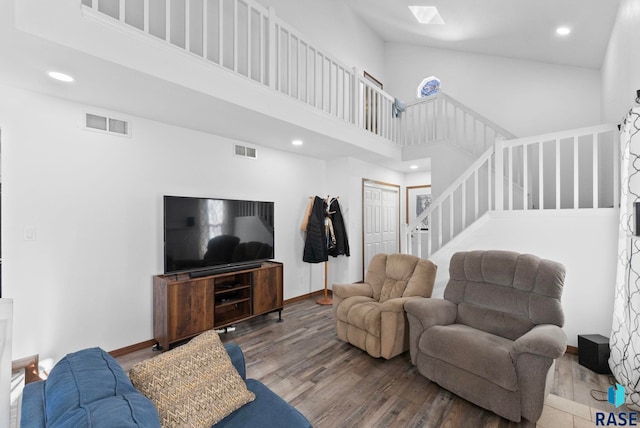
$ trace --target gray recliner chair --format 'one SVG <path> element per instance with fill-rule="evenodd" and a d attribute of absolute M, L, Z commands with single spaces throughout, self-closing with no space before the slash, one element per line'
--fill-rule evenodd
<path fill-rule="evenodd" d="M 411 360 L 421 374 L 448 390 L 473 403 L 512 421 L 537 421 L 541 414 L 544 401 L 552 383 L 555 360 L 563 355 L 566 349 L 566 337 L 562 329 L 564 318 L 561 302 L 565 270 L 561 264 L 531 255 L 504 251 L 472 251 L 453 254 L 450 264 L 450 278 L 444 293 L 444 299 L 423 299 L 406 302 L 405 307 L 409 322 Z"/>

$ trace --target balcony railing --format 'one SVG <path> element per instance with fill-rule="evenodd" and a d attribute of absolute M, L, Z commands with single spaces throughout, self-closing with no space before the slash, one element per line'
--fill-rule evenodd
<path fill-rule="evenodd" d="M 273 89 L 336 118 L 354 125 L 387 141 L 403 146 L 415 145 L 445 139 L 458 145 L 475 157 L 479 156 L 498 135 L 506 139 L 513 138 L 511 134 L 452 98 L 442 93 L 410 103 L 405 112 L 396 117 L 393 113 L 394 98 L 364 77 L 363 73 L 341 62 L 277 16 L 274 8 L 266 8 L 253 0 L 82 0 L 82 13 L 100 20 L 109 19 L 175 46 L 195 56 Z"/>

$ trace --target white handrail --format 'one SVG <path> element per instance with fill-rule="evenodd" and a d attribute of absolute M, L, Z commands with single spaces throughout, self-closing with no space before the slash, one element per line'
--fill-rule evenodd
<path fill-rule="evenodd" d="M 496 153 L 505 154 L 506 170 L 503 162 L 496 162 L 496 174 L 504 173 L 508 184 L 503 195 L 502 189 L 496 188 L 496 210 L 509 209 L 516 199 L 515 188 L 511 183 L 518 181 L 513 170 L 513 163 L 518 162 L 524 166 L 522 202 L 518 204 L 525 210 L 530 209 L 600 208 L 611 206 L 617 206 L 619 198 L 618 191 L 617 169 L 619 147 L 615 144 L 617 128 L 612 123 L 563 131 L 535 136 L 496 142 Z"/>
<path fill-rule="evenodd" d="M 543 141 L 562 140 L 572 138 L 576 136 L 592 135 L 594 133 L 602 133 L 609 132 L 614 130 L 614 125 L 610 124 L 603 124 L 599 125 L 560 131 L 533 136 L 519 138 L 513 137 L 510 139 L 505 139 L 504 143 L 505 147 L 512 146 L 519 146 L 526 145 Z"/>
<path fill-rule="evenodd" d="M 398 143 L 404 146 L 409 146 L 437 141 L 446 141 L 457 146 L 473 157 L 479 156 L 491 146 L 497 137 L 508 139 L 516 138 L 513 134 L 446 94 L 441 92 L 440 93 L 408 103 L 405 114 L 400 119 Z"/>
<path fill-rule="evenodd" d="M 352 89 L 354 77 L 354 73 L 352 69 L 311 43 L 300 33 L 276 16 L 275 21 L 275 39 L 276 83 L 275 88 L 281 92 L 348 122 L 353 122 L 353 113 L 352 108 L 353 100 Z"/>
<path fill-rule="evenodd" d="M 493 122 L 487 118 L 481 115 L 477 112 L 471 109 L 459 101 L 449 95 L 445 93 L 438 94 L 443 98 L 449 103 L 453 105 L 457 108 L 463 111 L 470 116 L 474 117 L 478 121 L 484 123 L 487 127 L 492 129 L 499 135 L 505 138 L 505 139 L 516 138 L 516 136 L 510 132 Z"/>
<path fill-rule="evenodd" d="M 121 0 L 117 1 L 117 10 L 101 10 L 100 0 L 82 0 L 83 13 L 95 17 L 99 14 L 113 18 L 122 24 L 169 43 L 199 57 L 268 86 L 267 63 L 269 44 L 269 26 L 265 24 L 270 18 L 270 10 L 253 0 L 220 0 L 216 9 L 206 1 L 185 0 L 179 4 L 172 4 L 172 0 L 156 1 L 144 0 L 143 2 L 137 1 Z M 114 3 L 105 2 L 108 6 Z"/>
<path fill-rule="evenodd" d="M 393 117 L 393 106 L 394 98 L 363 77 L 355 74 L 356 78 L 356 85 L 355 83 L 356 94 L 354 98 L 358 113 L 355 119 L 355 124 L 364 129 L 393 142 L 396 135 L 397 122 Z"/>
<path fill-rule="evenodd" d="M 440 248 L 470 224 L 492 207 L 492 162 L 495 148 L 491 147 L 476 160 L 463 174 L 432 202 L 430 206 L 424 211 L 411 223 L 406 226 L 406 237 L 409 253 L 414 248 L 413 241 L 418 225 L 426 221 L 429 226 L 429 232 L 426 238 L 426 250 L 421 249 L 421 242 L 417 244 L 416 248 L 421 257 L 428 257 Z M 467 191 L 470 178 L 472 191 Z"/>
<path fill-rule="evenodd" d="M 453 193 L 460 188 L 460 186 L 491 158 L 494 153 L 494 148 L 492 147 L 482 155 L 459 177 L 432 202 L 430 206 L 421 213 L 413 222 L 408 224 L 408 229 L 413 230 L 427 218 L 431 214 L 435 211 L 437 207 L 443 204 L 450 196 Z"/>
<path fill-rule="evenodd" d="M 500 138 L 467 169 L 463 174 L 433 201 L 431 205 L 406 227 L 406 239 L 410 250 L 414 248 L 412 240 L 416 228 L 426 219 L 430 227 L 426 252 L 418 248 L 423 257 L 427 258 L 488 210 L 523 210 L 599 208 L 616 207 L 619 203 L 619 187 L 617 175 L 619 171 L 619 149 L 616 138 L 617 126 L 610 124 L 601 125 L 505 141 Z M 521 177 L 516 177 L 516 164 L 522 165 Z"/>
<path fill-rule="evenodd" d="M 82 0 L 83 14 L 106 22 L 100 16 L 111 18 L 119 23 L 154 37 L 233 72 L 273 88 L 279 92 L 399 145 L 413 145 L 447 138 L 476 156 L 488 146 L 483 142 L 501 134 L 507 140 L 512 135 L 444 93 L 409 103 L 407 111 L 398 118 L 393 115 L 394 98 L 355 71 L 312 43 L 301 33 L 278 17 L 272 7 L 266 8 L 254 0 L 219 0 L 217 6 L 207 1 L 191 0 L 176 1 L 126 0 L 103 2 L 96 0 Z M 472 124 L 473 131 L 482 130 L 483 138 L 470 138 L 466 124 Z"/>

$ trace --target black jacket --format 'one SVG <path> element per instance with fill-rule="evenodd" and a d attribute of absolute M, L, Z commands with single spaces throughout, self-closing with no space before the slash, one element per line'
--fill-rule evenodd
<path fill-rule="evenodd" d="M 316 263 L 324 262 L 328 260 L 328 254 L 324 221 L 327 206 L 324 200 L 316 195 L 314 200 L 313 207 L 310 214 L 307 226 L 305 243 L 303 257 L 303 262 Z"/>
<path fill-rule="evenodd" d="M 333 199 L 330 204 L 329 209 L 333 227 L 336 242 L 334 246 L 328 250 L 329 255 L 336 257 L 339 255 L 343 255 L 350 256 L 349 244 L 348 241 L 345 224 L 342 216 L 340 206 L 337 199 Z"/>

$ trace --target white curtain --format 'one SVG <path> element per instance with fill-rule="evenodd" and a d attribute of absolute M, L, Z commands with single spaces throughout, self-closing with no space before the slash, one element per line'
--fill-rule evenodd
<path fill-rule="evenodd" d="M 611 352 L 609 362 L 610 368 L 618 383 L 624 386 L 627 406 L 636 410 L 640 410 L 640 236 L 634 236 L 635 229 L 634 202 L 640 202 L 640 107 L 636 107 L 629 111 L 621 127 L 620 141 L 622 158 L 620 168 L 621 176 L 620 221 L 618 251 L 618 261 L 612 329 L 610 341 Z"/>

